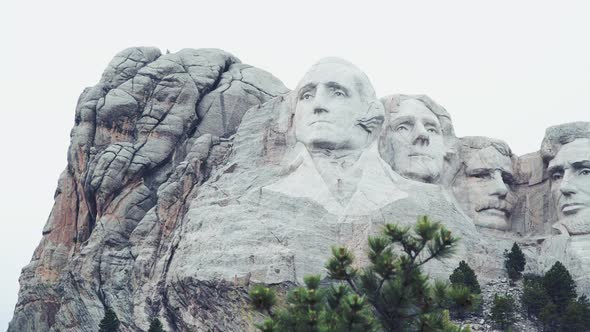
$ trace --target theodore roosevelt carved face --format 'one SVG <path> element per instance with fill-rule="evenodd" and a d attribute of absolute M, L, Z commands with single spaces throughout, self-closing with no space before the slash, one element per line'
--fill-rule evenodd
<path fill-rule="evenodd" d="M 476 226 L 500 230 L 507 230 L 511 228 L 510 219 L 514 198 L 511 188 L 513 181 L 512 153 L 509 148 L 504 142 L 484 137 L 463 137 L 458 143 L 458 150 L 460 161 L 459 168 L 454 178 L 452 185 L 453 192 L 462 209 L 473 221 Z"/>
<path fill-rule="evenodd" d="M 366 75 L 353 65 L 343 60 L 334 58 L 328 58 L 320 61 L 309 70 L 298 85 L 296 92 L 296 102 L 294 123 L 296 140 L 303 143 L 308 149 L 347 150 L 358 150 L 367 146 L 372 142 L 374 135 L 383 120 L 383 110 Z"/>

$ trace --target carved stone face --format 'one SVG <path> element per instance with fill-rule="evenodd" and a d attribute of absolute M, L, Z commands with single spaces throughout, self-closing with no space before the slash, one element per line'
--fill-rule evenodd
<path fill-rule="evenodd" d="M 580 138 L 562 146 L 559 150 L 554 159 L 549 162 L 548 172 L 551 180 L 551 190 L 559 219 L 571 234 L 583 234 L 590 233 L 590 139 L 584 138 Z"/>
<path fill-rule="evenodd" d="M 368 138 L 368 132 L 358 125 L 358 120 L 366 111 L 368 107 L 367 103 L 362 100 L 358 87 L 360 80 L 356 79 L 357 73 L 353 69 L 339 63 L 325 63 L 317 65 L 310 70 L 299 84 L 295 114 L 295 133 L 296 139 L 306 145 L 309 149 L 318 148 L 334 150 L 339 149 L 347 149 L 354 150 L 359 149 L 366 145 Z"/>
<path fill-rule="evenodd" d="M 513 181 L 513 173 L 511 159 L 498 151 L 492 145 L 465 156 L 463 172 L 459 172 L 452 188 L 454 194 L 465 213 L 473 220 L 476 226 L 501 230 L 510 230 L 509 218 L 512 210 L 510 185 Z"/>
<path fill-rule="evenodd" d="M 421 102 L 413 99 L 408 99 L 400 103 L 398 112 L 392 113 L 389 126 L 392 131 L 388 136 L 393 152 L 392 164 L 393 169 L 405 177 L 424 182 L 435 182 L 442 170 L 445 152 L 443 137 L 440 123 L 436 115 Z"/>

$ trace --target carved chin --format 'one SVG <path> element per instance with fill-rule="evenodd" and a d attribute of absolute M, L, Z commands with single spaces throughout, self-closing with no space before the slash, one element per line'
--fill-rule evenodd
<path fill-rule="evenodd" d="M 436 182 L 439 176 L 440 172 L 433 166 L 426 163 L 414 163 L 411 168 L 399 171 L 401 175 L 405 177 L 416 181 L 428 183 L 432 183 Z"/>
<path fill-rule="evenodd" d="M 495 210 L 486 210 L 484 211 L 476 212 L 474 219 L 474 224 L 479 227 L 500 230 L 507 230 L 511 227 L 508 222 L 508 218 L 501 211 Z"/>
<path fill-rule="evenodd" d="M 565 227 L 571 235 L 575 235 L 590 234 L 590 209 L 587 208 L 573 215 L 565 216 L 559 220 Z"/>

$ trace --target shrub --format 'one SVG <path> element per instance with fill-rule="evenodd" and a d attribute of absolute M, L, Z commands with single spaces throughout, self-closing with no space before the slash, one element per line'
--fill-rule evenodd
<path fill-rule="evenodd" d="M 555 305 L 562 311 L 563 311 L 569 302 L 573 301 L 576 297 L 576 285 L 568 270 L 563 265 L 561 262 L 557 261 L 543 277 L 543 285 L 547 293 Z"/>
<path fill-rule="evenodd" d="M 521 276 L 525 266 L 526 262 L 525 257 L 523 253 L 517 243 L 514 243 L 510 252 L 505 249 L 504 255 L 505 259 L 504 263 L 510 279 L 512 281 L 518 280 Z"/>
<path fill-rule="evenodd" d="M 497 294 L 495 294 L 491 311 L 491 319 L 496 325 L 502 329 L 505 329 L 512 325 L 515 321 L 515 314 L 516 306 L 515 301 L 513 297 L 509 295 L 502 296 Z"/>
<path fill-rule="evenodd" d="M 163 328 L 163 326 L 159 319 L 155 318 L 151 320 L 149 328 L 147 332 L 166 332 Z"/>
<path fill-rule="evenodd" d="M 461 261 L 458 266 L 449 277 L 450 281 L 453 285 L 459 285 L 457 284 L 463 285 L 469 288 L 472 293 L 479 294 L 481 293 L 481 289 L 476 275 L 475 273 L 465 261 Z"/>
<path fill-rule="evenodd" d="M 118 332 L 120 323 L 115 313 L 112 309 L 107 307 L 105 311 L 105 314 L 99 325 L 99 332 Z"/>

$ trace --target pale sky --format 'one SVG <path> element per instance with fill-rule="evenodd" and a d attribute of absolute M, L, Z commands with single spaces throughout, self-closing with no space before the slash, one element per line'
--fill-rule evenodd
<path fill-rule="evenodd" d="M 32 2 L 5 0 L 0 5 L 0 62 L 2 66 L 0 89 L 3 129 L 0 134 L 2 148 L 0 205 L 2 272 L 0 276 L 0 330 L 6 330 L 16 302 L 20 269 L 29 262 L 51 208 L 58 177 L 66 165 L 66 154 L 77 99 L 83 88 L 95 84 L 111 58 L 122 49 L 132 46 L 153 46 L 174 52 L 184 48 L 220 48 L 232 53 L 246 63 L 268 70 L 292 89 L 309 66 L 323 56 L 337 56 L 351 61 L 368 74 L 379 96 L 395 93 L 426 93 L 451 112 L 457 136 L 482 135 L 505 140 L 518 155 L 538 150 L 546 127 L 570 121 L 590 121 L 590 1 L 416 1 L 401 3 L 390 1 L 256 1 L 118 1 L 70 2 L 53 0 Z"/>

